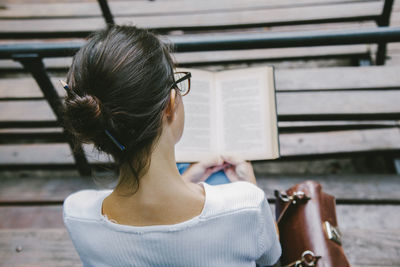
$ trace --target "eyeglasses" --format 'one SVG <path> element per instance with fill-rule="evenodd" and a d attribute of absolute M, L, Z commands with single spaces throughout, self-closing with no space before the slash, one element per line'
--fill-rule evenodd
<path fill-rule="evenodd" d="M 178 89 L 182 97 L 188 94 L 190 90 L 191 80 L 190 82 L 191 74 L 190 72 L 175 72 L 174 74 L 174 78 L 175 82 L 171 85 L 170 89 L 174 88 L 174 87 Z"/>

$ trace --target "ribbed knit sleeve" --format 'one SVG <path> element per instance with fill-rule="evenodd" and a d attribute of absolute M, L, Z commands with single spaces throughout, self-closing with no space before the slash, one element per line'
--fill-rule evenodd
<path fill-rule="evenodd" d="M 275 225 L 270 206 L 265 196 L 261 204 L 258 215 L 259 222 L 258 235 L 258 245 L 260 258 L 255 262 L 258 264 L 263 266 L 268 265 L 268 266 L 273 265 L 278 261 L 281 255 L 281 248 Z"/>

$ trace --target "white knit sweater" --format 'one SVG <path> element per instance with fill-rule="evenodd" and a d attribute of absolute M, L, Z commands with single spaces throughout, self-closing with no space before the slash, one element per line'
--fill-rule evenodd
<path fill-rule="evenodd" d="M 255 266 L 256 262 L 261 265 L 272 265 L 277 262 L 281 254 L 281 250 L 270 209 L 264 193 L 259 187 L 247 182 L 238 182 L 213 186 L 201 181 L 206 192 L 205 203 L 201 214 L 183 222 L 171 225 L 134 226 L 117 224 L 110 221 L 101 213 L 102 203 L 105 197 L 110 194 L 112 190 L 83 190 L 72 194 L 64 201 L 63 216 L 65 225 L 84 266 L 160 266 L 164 267 L 193 266 L 205 267 L 210 266 L 242 266 Z"/>

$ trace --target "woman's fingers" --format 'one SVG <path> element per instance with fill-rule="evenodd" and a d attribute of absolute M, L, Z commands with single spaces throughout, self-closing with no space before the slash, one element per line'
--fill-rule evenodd
<path fill-rule="evenodd" d="M 239 157 L 230 155 L 223 155 L 221 156 L 214 156 L 191 165 L 184 174 L 193 182 L 204 181 L 212 174 L 221 170 L 223 170 L 231 182 L 243 180 L 249 180 L 248 177 L 254 176 L 250 162 L 245 161 Z"/>
<path fill-rule="evenodd" d="M 219 165 L 221 166 L 216 166 L 208 168 L 205 169 L 203 174 L 199 180 L 199 181 L 203 181 L 207 180 L 210 176 L 212 174 L 223 169 L 224 167 L 224 165 Z"/>
<path fill-rule="evenodd" d="M 252 174 L 253 172 L 251 165 L 246 162 L 245 164 L 241 164 L 237 165 L 237 166 L 235 170 L 238 176 L 242 178 L 243 178 Z"/>
<path fill-rule="evenodd" d="M 239 178 L 236 173 L 233 166 L 229 166 L 231 167 L 225 167 L 224 170 L 225 174 L 231 182 L 234 182 L 239 181 Z"/>
<path fill-rule="evenodd" d="M 219 165 L 221 166 L 217 166 L 211 167 L 207 169 L 210 173 L 214 173 L 219 171 L 223 169 L 223 165 Z"/>
<path fill-rule="evenodd" d="M 223 165 L 211 167 L 206 169 L 204 175 L 201 180 L 204 181 L 208 178 L 209 178 L 209 176 L 216 172 L 221 171 L 219 170 L 225 169 L 223 168 L 227 165 L 225 164 Z"/>
<path fill-rule="evenodd" d="M 241 163 L 246 162 L 244 160 L 239 157 L 231 155 L 221 155 L 222 160 L 228 163 L 233 165 L 237 165 Z"/>
<path fill-rule="evenodd" d="M 231 166 L 227 168 L 224 169 L 225 173 L 227 176 L 232 182 L 237 181 L 247 181 L 257 185 L 256 180 L 253 169 L 251 163 L 240 159 L 237 157 L 225 155 L 221 157 L 227 162 L 231 164 Z"/>
<path fill-rule="evenodd" d="M 224 162 L 224 160 L 219 156 L 213 156 L 213 157 L 206 159 L 200 162 L 199 162 L 204 168 L 208 168 L 216 166 L 219 166 L 223 164 Z"/>

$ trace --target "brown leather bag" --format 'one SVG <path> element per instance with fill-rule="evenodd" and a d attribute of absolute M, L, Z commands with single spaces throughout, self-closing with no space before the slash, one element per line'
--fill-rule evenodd
<path fill-rule="evenodd" d="M 292 187 L 285 192 L 275 191 L 276 201 L 276 219 L 278 224 L 282 249 L 281 266 L 294 266 L 299 267 L 303 266 L 332 267 L 346 267 L 350 265 L 344 253 L 341 243 L 341 235 L 339 231 L 336 217 L 335 198 L 332 196 L 323 192 L 320 184 L 314 181 L 306 181 Z"/>

